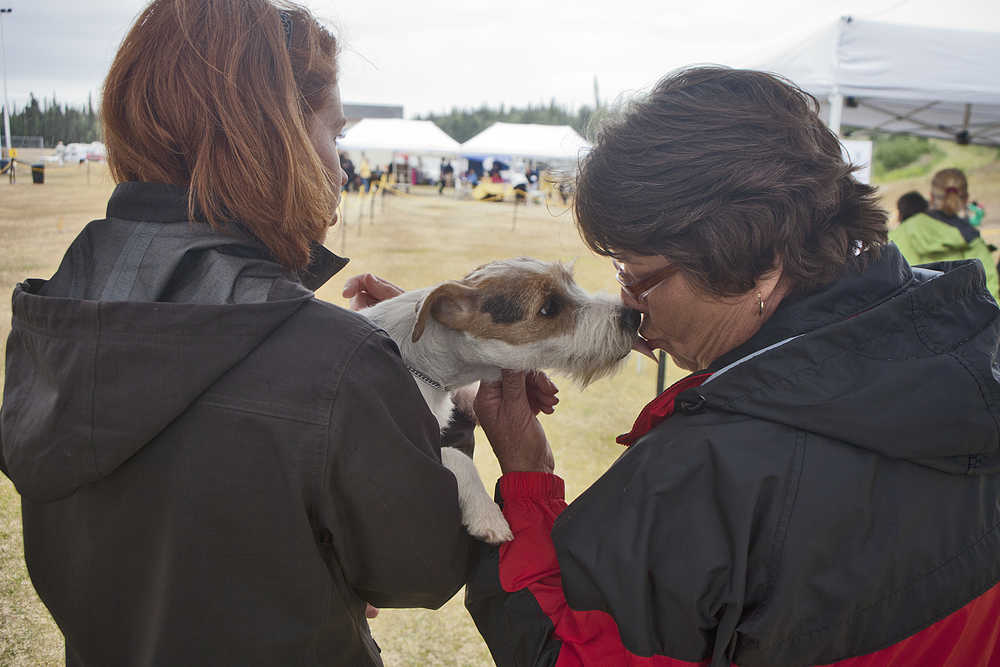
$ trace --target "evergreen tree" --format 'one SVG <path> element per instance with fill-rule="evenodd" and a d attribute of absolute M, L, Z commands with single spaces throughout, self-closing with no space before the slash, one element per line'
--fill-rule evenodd
<path fill-rule="evenodd" d="M 99 116 L 94 108 L 91 96 L 88 96 L 87 104 L 78 108 L 68 105 L 61 105 L 54 92 L 50 102 L 44 98 L 41 102 L 30 92 L 28 105 L 21 110 L 13 109 L 10 118 L 12 136 L 42 136 L 45 146 L 51 147 L 60 141 L 67 143 L 88 143 L 100 140 L 101 136 Z"/>

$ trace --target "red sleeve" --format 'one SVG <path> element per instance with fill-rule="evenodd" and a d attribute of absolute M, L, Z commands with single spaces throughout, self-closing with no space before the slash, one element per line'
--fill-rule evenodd
<path fill-rule="evenodd" d="M 600 611 L 577 611 L 569 608 L 564 597 L 559 567 L 551 535 L 552 525 L 566 506 L 563 480 L 555 475 L 533 472 L 504 474 L 499 483 L 504 514 L 514 534 L 514 540 L 501 546 L 499 554 L 499 578 L 503 588 L 508 594 L 523 589 L 529 590 L 553 625 L 555 638 L 562 642 L 555 667 L 567 667 L 579 665 L 618 665 L 650 667 L 690 667 L 709 664 L 683 661 L 663 656 L 641 657 L 628 652 L 622 643 L 615 620 L 608 614 Z"/>

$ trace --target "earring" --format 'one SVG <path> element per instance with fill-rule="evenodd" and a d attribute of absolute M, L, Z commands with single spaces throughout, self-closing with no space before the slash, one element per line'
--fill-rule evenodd
<path fill-rule="evenodd" d="M 759 309 L 758 316 L 762 317 L 764 313 L 764 301 L 760 292 L 757 293 L 759 305 Z"/>

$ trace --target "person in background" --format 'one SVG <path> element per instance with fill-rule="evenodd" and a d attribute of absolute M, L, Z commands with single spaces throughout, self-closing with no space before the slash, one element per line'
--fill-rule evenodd
<path fill-rule="evenodd" d="M 359 175 L 361 180 L 361 184 L 365 193 L 368 193 L 370 189 L 372 177 L 372 171 L 369 163 L 364 153 L 362 153 L 359 168 Z"/>
<path fill-rule="evenodd" d="M 603 125 L 579 168 L 574 206 L 579 231 L 592 250 L 611 259 L 624 303 L 642 312 L 640 348 L 665 350 L 688 374 L 641 410 L 631 431 L 618 438 L 627 448 L 609 470 L 568 506 L 547 438 L 530 400 L 526 374 L 506 372 L 500 382 L 482 384 L 474 407 L 502 469 L 496 492 L 516 538 L 498 548 L 484 546 L 466 590 L 466 604 L 498 665 L 851 666 L 962 667 L 1000 662 L 1000 376 L 996 373 L 1000 311 L 986 289 L 983 263 L 967 260 L 915 269 L 886 238 L 886 218 L 873 187 L 856 182 L 836 136 L 821 122 L 817 100 L 784 80 L 762 72 L 702 67 L 676 71 Z"/>
<path fill-rule="evenodd" d="M 987 244 L 982 238 L 978 230 L 970 224 L 966 216 L 969 197 L 967 178 L 961 170 L 952 168 L 936 172 L 931 183 L 931 195 L 928 212 L 915 215 L 889 232 L 889 238 L 899 249 L 911 265 L 921 265 L 951 260 L 974 259 L 981 261 L 985 271 L 986 286 L 995 301 L 1000 295 L 996 263 Z"/>
<path fill-rule="evenodd" d="M 343 186 L 343 190 L 346 192 L 356 190 L 356 173 L 355 166 L 346 153 L 340 153 L 340 161 L 341 167 L 346 175 L 346 179 Z"/>
<path fill-rule="evenodd" d="M 450 185 L 450 180 L 453 173 L 453 168 L 450 162 L 445 158 L 441 158 L 439 167 L 438 194 L 442 196 L 444 188 Z"/>
<path fill-rule="evenodd" d="M 928 202 L 918 191 L 909 191 L 898 198 L 897 205 L 898 219 L 900 223 L 919 213 L 925 213 L 928 209 Z"/>
<path fill-rule="evenodd" d="M 264 0 L 156 0 L 144 9 L 119 49 L 105 83 L 101 109 L 110 169 L 117 183 L 104 219 L 87 224 L 50 280 L 28 279 L 15 288 L 0 425 L 0 467 L 21 494 L 25 555 L 31 580 L 65 638 L 68 667 L 124 665 L 382 665 L 366 619 L 373 607 L 439 607 L 464 584 L 473 545 L 461 522 L 455 477 L 440 462 L 439 428 L 390 338 L 361 316 L 317 299 L 313 292 L 347 263 L 322 247 L 346 179 L 335 141 L 345 124 L 337 77 L 337 41 L 304 7 Z"/>
<path fill-rule="evenodd" d="M 527 195 L 527 191 L 529 187 L 529 175 L 527 169 L 522 165 L 516 165 L 511 173 L 511 180 L 510 180 L 515 198 L 515 202 L 522 202 L 526 201 Z"/>
<path fill-rule="evenodd" d="M 492 183 L 502 183 L 503 179 L 501 167 L 500 163 L 495 161 L 490 168 L 488 173 L 489 179 Z"/>

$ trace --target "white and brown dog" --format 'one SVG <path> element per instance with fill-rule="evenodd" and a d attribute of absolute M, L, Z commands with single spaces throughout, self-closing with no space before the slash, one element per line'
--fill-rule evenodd
<path fill-rule="evenodd" d="M 497 381 L 501 368 L 516 370 L 548 369 L 565 373 L 583 385 L 616 369 L 635 344 L 641 315 L 623 305 L 619 297 L 588 294 L 576 285 L 569 270 L 560 264 L 547 263 L 525 257 L 493 262 L 477 268 L 461 280 L 407 292 L 361 311 L 394 339 L 426 402 L 443 429 L 450 420 L 453 409 L 452 392 L 459 387 L 482 380 Z M 513 539 L 508 524 L 486 490 L 470 458 L 456 448 L 444 447 L 441 452 L 443 462 L 456 476 L 464 525 L 473 536 L 495 544 Z"/>

